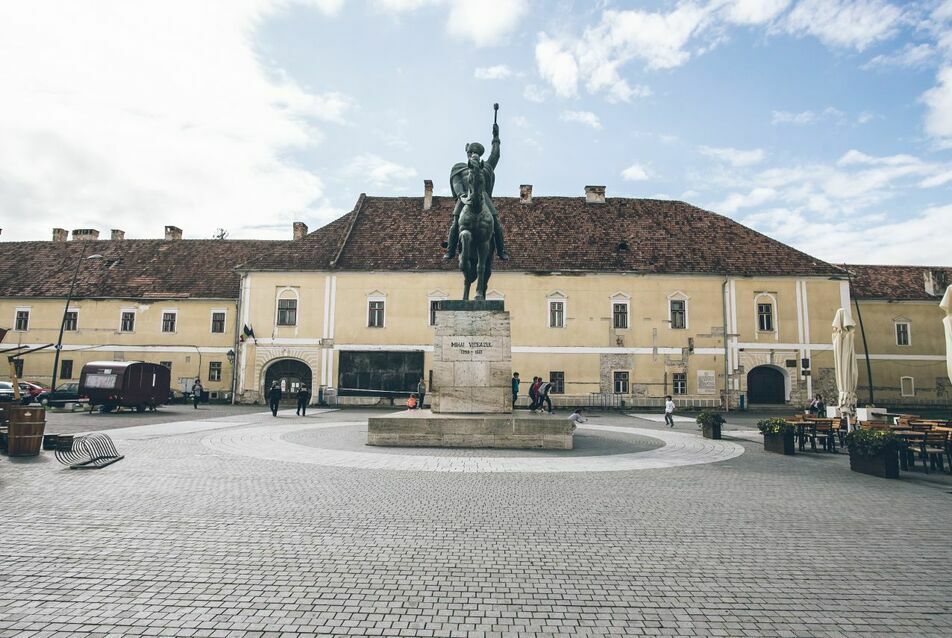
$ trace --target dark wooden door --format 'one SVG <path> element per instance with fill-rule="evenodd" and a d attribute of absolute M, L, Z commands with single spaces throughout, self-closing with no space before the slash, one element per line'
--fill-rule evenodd
<path fill-rule="evenodd" d="M 774 368 L 765 366 L 753 368 L 748 374 L 747 381 L 747 390 L 748 402 L 752 404 L 785 404 L 785 387 L 783 374 Z"/>

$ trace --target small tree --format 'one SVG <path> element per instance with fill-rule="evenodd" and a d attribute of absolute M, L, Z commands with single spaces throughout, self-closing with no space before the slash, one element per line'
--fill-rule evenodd
<path fill-rule="evenodd" d="M 226 229 L 222 228 L 217 228 L 215 232 L 211 238 L 219 240 L 224 240 L 228 238 L 229 233 Z"/>

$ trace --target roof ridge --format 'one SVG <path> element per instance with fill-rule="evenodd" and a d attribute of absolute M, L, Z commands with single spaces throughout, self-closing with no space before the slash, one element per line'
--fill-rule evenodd
<path fill-rule="evenodd" d="M 351 222 L 335 256 L 331 261 L 329 265 L 331 268 L 335 268 L 344 251 L 348 241 L 352 233 L 360 214 L 360 212 L 367 197 L 366 193 L 361 193 L 352 212 L 354 213 Z"/>

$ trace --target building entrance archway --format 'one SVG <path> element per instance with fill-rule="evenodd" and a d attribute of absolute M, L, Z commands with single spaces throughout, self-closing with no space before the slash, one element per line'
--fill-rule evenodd
<path fill-rule="evenodd" d="M 276 380 L 283 391 L 283 399 L 292 399 L 302 385 L 306 385 L 313 393 L 311 368 L 305 363 L 295 359 L 282 359 L 274 362 L 267 368 L 264 381 L 264 396 Z"/>
<path fill-rule="evenodd" d="M 783 372 L 773 366 L 761 365 L 750 370 L 747 376 L 747 398 L 749 404 L 786 404 L 786 380 Z"/>

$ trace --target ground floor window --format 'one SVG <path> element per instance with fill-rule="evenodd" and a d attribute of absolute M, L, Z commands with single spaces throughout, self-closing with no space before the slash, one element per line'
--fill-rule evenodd
<path fill-rule="evenodd" d="M 617 394 L 629 394 L 629 371 L 613 371 L 613 391 Z"/>
<path fill-rule="evenodd" d="M 338 394 L 346 396 L 405 396 L 416 391 L 417 384 L 424 375 L 424 355 L 422 351 L 341 351 L 339 361 Z"/>
<path fill-rule="evenodd" d="M 900 379 L 901 387 L 901 396 L 906 397 L 911 397 L 915 396 L 915 391 L 914 378 L 909 376 L 905 376 Z"/>
<path fill-rule="evenodd" d="M 218 361 L 209 362 L 209 366 L 208 381 L 220 381 L 222 376 L 222 363 Z"/>
<path fill-rule="evenodd" d="M 73 360 L 60 360 L 61 369 L 60 367 L 60 375 L 59 375 L 61 379 L 73 379 Z"/>
<path fill-rule="evenodd" d="M 564 394 L 564 371 L 550 371 L 549 376 L 549 380 L 552 385 L 550 393 L 555 394 Z"/>
<path fill-rule="evenodd" d="M 678 395 L 682 395 L 687 394 L 687 377 L 686 373 L 673 373 L 673 394 Z"/>

